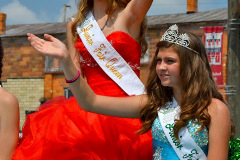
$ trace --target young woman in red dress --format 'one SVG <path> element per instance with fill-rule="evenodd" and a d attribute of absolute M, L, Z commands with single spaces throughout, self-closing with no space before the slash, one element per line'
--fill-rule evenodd
<path fill-rule="evenodd" d="M 23 130 L 23 138 L 20 145 L 14 153 L 13 159 L 59 159 L 69 160 L 72 159 L 81 159 L 117 160 L 152 159 L 152 144 L 151 133 L 140 135 L 134 133 L 141 128 L 141 122 L 137 119 L 131 119 L 119 118 L 96 114 L 84 111 L 79 106 L 74 97 L 66 100 L 62 97 L 57 97 L 40 106 L 37 112 L 29 115 L 26 120 Z M 147 48 L 145 37 L 146 24 L 145 23 L 145 16 L 152 3 L 152 0 L 81 0 L 79 4 L 79 11 L 67 25 L 67 35 L 69 55 L 70 59 L 67 63 L 72 63 L 77 69 L 81 71 L 81 75 L 86 77 L 88 84 L 96 94 L 101 95 L 119 97 L 123 97 L 130 96 L 102 70 L 98 64 L 89 53 L 82 41 L 76 33 L 76 28 L 83 22 L 87 15 L 91 12 L 106 39 L 128 64 L 136 75 L 140 77 L 140 59 Z M 51 39 L 51 36 L 45 35 L 45 39 Z"/>

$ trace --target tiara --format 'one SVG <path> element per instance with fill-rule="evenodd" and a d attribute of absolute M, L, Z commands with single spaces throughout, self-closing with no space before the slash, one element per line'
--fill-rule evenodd
<path fill-rule="evenodd" d="M 186 48 L 198 54 L 199 54 L 198 52 L 187 46 L 191 45 L 190 44 L 190 39 L 188 35 L 186 33 L 182 34 L 178 34 L 178 27 L 175 23 L 174 25 L 170 26 L 168 30 L 164 33 L 160 41 L 167 41 L 173 43 L 174 43 L 181 46 Z"/>

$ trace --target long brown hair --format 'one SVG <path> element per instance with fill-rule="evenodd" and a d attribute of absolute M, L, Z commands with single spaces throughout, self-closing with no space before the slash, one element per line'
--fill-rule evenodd
<path fill-rule="evenodd" d="M 195 35 L 191 33 L 187 33 L 190 39 L 190 48 L 198 52 L 198 54 L 184 47 L 180 46 L 176 44 L 165 41 L 161 41 L 157 43 L 157 49 L 153 60 L 151 65 L 150 72 L 146 88 L 148 97 L 148 104 L 144 107 L 140 113 L 140 118 L 143 123 L 142 128 L 136 133 L 144 133 L 150 130 L 153 123 L 157 116 L 158 109 L 165 105 L 166 102 L 171 101 L 171 97 L 173 96 L 172 88 L 163 86 L 161 82 L 156 73 L 157 55 L 160 49 L 168 48 L 172 48 L 179 55 L 180 61 L 181 84 L 182 96 L 182 100 L 180 105 L 181 109 L 180 114 L 180 119 L 175 121 L 174 130 L 174 135 L 178 140 L 178 133 L 181 128 L 187 125 L 188 121 L 192 119 L 197 119 L 201 126 L 201 127 L 198 131 L 202 130 L 205 126 L 208 127 L 210 123 L 210 116 L 208 112 L 208 106 L 212 103 L 212 98 L 216 98 L 225 103 L 223 96 L 219 92 L 216 84 L 213 78 L 211 69 L 208 60 L 205 48 L 203 44 L 199 38 Z M 232 129 L 234 128 L 232 125 Z"/>
<path fill-rule="evenodd" d="M 77 34 L 76 28 L 78 24 L 82 22 L 90 11 L 93 9 L 93 0 L 80 0 L 79 4 L 78 5 L 78 13 L 74 16 L 75 20 L 73 23 L 72 28 L 72 33 L 75 40 L 76 40 Z M 125 8 L 127 5 L 131 0 L 108 0 L 107 3 L 107 7 L 105 12 L 110 16 L 115 12 L 117 8 Z M 141 24 L 140 33 L 139 39 L 138 37 L 137 41 L 140 43 L 142 50 L 142 56 L 144 56 L 148 48 L 148 44 L 145 38 L 146 28 L 147 30 L 147 25 L 146 16 Z"/>

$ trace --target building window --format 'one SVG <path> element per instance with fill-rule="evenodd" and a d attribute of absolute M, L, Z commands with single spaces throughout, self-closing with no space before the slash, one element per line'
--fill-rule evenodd
<path fill-rule="evenodd" d="M 62 68 L 58 60 L 52 57 L 46 56 L 45 61 L 45 71 L 48 72 L 57 72 L 62 71 Z"/>
<path fill-rule="evenodd" d="M 64 97 L 66 97 L 68 99 L 73 96 L 73 95 L 69 87 L 64 87 Z"/>
<path fill-rule="evenodd" d="M 34 110 L 25 110 L 25 115 L 27 118 L 27 115 L 35 112 Z"/>

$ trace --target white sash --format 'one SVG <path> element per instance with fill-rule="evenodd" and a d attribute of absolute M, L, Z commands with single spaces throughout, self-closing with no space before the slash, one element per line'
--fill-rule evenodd
<path fill-rule="evenodd" d="M 173 98 L 173 102 L 167 104 L 158 111 L 158 115 L 164 132 L 168 140 L 178 156 L 181 160 L 207 160 L 206 156 L 202 150 L 195 142 L 190 135 L 186 126 L 180 129 L 179 133 L 178 133 L 180 141 L 180 144 L 179 141 L 174 137 L 173 128 L 175 122 L 174 120 L 179 118 L 180 107 L 174 97 Z"/>
<path fill-rule="evenodd" d="M 144 90 L 145 88 L 142 82 L 127 63 L 112 46 L 107 40 L 103 33 L 102 32 L 95 19 L 91 12 L 89 12 L 89 13 L 84 21 L 81 25 L 77 27 L 77 31 L 85 46 L 89 52 L 95 60 L 107 75 L 114 81 L 129 95 L 140 95 L 145 93 Z"/>

